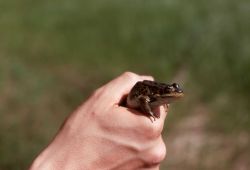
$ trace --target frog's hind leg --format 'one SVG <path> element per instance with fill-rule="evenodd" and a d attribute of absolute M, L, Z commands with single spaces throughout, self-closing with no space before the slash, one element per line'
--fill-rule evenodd
<path fill-rule="evenodd" d="M 140 107 L 143 112 L 148 114 L 151 116 L 149 117 L 152 122 L 156 120 L 156 118 L 154 114 L 151 109 L 150 105 L 149 104 L 150 100 L 149 97 L 145 96 L 140 96 L 139 99 L 140 103 Z M 152 116 L 153 120 L 151 118 Z"/>

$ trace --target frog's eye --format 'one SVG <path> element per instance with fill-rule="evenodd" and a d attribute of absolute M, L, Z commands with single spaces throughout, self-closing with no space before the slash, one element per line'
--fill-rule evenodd
<path fill-rule="evenodd" d="M 164 90 L 167 92 L 171 92 L 175 91 L 175 88 L 171 85 L 167 86 L 168 87 Z"/>
<path fill-rule="evenodd" d="M 178 89 L 179 87 L 180 86 L 176 83 L 173 83 L 172 85 L 173 87 Z"/>
<path fill-rule="evenodd" d="M 173 85 L 168 85 L 167 87 L 168 89 L 172 89 L 173 87 Z"/>

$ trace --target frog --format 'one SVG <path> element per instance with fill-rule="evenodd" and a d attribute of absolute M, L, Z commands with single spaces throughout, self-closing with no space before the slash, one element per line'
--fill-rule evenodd
<path fill-rule="evenodd" d="M 127 98 L 126 102 L 128 107 L 134 109 L 139 109 L 144 113 L 148 115 L 152 122 L 160 118 L 160 114 L 158 113 L 154 113 L 153 110 L 158 107 L 162 105 L 167 106 L 171 103 L 176 101 L 180 99 L 184 96 L 184 92 L 183 91 L 177 83 L 168 84 L 149 80 L 142 80 L 144 81 L 139 81 L 133 86 L 128 95 Z"/>

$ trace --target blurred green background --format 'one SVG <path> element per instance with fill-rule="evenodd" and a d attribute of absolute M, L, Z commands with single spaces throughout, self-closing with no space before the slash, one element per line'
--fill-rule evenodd
<path fill-rule="evenodd" d="M 160 82 L 171 82 L 176 81 L 182 85 L 186 94 L 185 99 L 171 106 L 164 131 L 164 139 L 168 148 L 167 159 L 162 164 L 161 169 L 181 170 L 208 170 L 212 169 L 225 170 L 247 170 L 250 166 L 250 120 L 249 116 L 250 86 L 250 1 L 246 0 L 156 0 L 127 0 L 123 1 L 113 0 L 70 0 L 45 0 L 41 1 L 23 0 L 0 1 L 0 170 L 19 170 L 27 168 L 36 155 L 44 148 L 54 135 L 67 115 L 75 109 L 95 89 L 127 70 L 142 74 L 152 75 Z"/>

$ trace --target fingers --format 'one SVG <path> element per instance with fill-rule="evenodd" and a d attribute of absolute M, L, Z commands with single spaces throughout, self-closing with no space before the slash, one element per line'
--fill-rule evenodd
<path fill-rule="evenodd" d="M 146 153 L 142 153 L 141 158 L 142 156 L 142 158 L 149 166 L 151 165 L 155 165 L 159 164 L 165 159 L 166 155 L 166 147 L 164 142 L 162 138 L 162 136 L 160 136 L 153 144 L 149 149 L 144 152 Z"/>
<path fill-rule="evenodd" d="M 164 126 L 165 119 L 167 115 L 167 114 L 163 106 L 160 106 L 157 110 L 153 110 L 160 113 L 158 114 L 161 114 L 161 117 L 152 122 L 148 116 L 148 115 L 136 110 L 123 107 L 116 105 L 117 106 L 113 106 L 113 108 L 111 112 L 107 116 L 112 118 L 114 120 L 119 124 L 125 126 L 132 127 L 134 127 L 130 129 L 135 129 L 134 133 L 140 133 L 143 137 L 143 138 L 152 140 L 157 138 L 162 135 L 161 134 L 163 130 Z"/>
<path fill-rule="evenodd" d="M 167 113 L 163 106 L 161 106 L 157 108 L 152 112 L 159 114 L 160 114 L 160 117 L 155 120 L 156 121 L 151 122 L 147 116 L 148 115 L 144 115 L 144 121 L 141 122 L 143 123 L 142 125 L 144 128 L 147 134 L 146 134 L 148 138 L 154 139 L 159 137 L 161 134 L 163 130 L 165 121 L 167 114 Z"/>
<path fill-rule="evenodd" d="M 146 80 L 153 80 L 153 77 L 149 76 L 141 76 L 131 72 L 126 72 L 121 75 L 107 84 L 104 88 L 108 88 L 109 89 L 108 91 L 112 93 L 108 95 L 112 95 L 113 99 L 117 102 L 119 102 L 123 96 L 128 94 L 131 89 L 136 83 L 136 82 Z"/>
<path fill-rule="evenodd" d="M 160 133 L 161 133 L 164 127 L 165 120 L 167 115 L 167 111 L 168 111 L 166 107 L 164 105 L 162 106 L 161 106 L 153 110 L 155 111 L 153 111 L 156 115 L 157 113 L 160 117 L 153 122 L 153 125 L 154 123 L 157 128 L 158 128 Z"/>
<path fill-rule="evenodd" d="M 149 80 L 153 81 L 155 79 L 151 76 L 145 75 L 143 75 L 141 76 L 142 80 Z"/>

